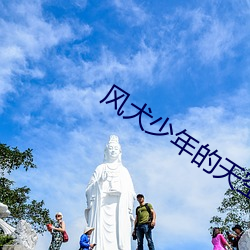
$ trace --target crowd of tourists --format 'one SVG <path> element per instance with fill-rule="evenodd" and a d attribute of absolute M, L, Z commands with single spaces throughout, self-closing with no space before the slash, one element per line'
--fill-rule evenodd
<path fill-rule="evenodd" d="M 137 250 L 143 250 L 143 241 L 145 236 L 147 241 L 149 250 L 155 250 L 155 249 L 152 237 L 152 229 L 154 228 L 156 221 L 156 214 L 153 207 L 150 203 L 145 203 L 143 194 L 137 194 L 137 200 L 139 205 L 136 209 L 136 215 L 134 223 L 134 229 L 132 235 L 133 239 L 137 241 Z M 48 250 L 60 250 L 61 246 L 64 241 L 64 234 L 66 230 L 65 222 L 63 220 L 63 216 L 61 212 L 55 214 L 56 221 L 55 225 L 49 224 L 47 225 L 48 231 L 52 234 L 52 238 L 51 243 Z M 80 238 L 80 250 L 90 250 L 94 249 L 97 243 L 90 243 L 90 239 L 92 232 L 96 229 L 93 227 L 89 227 L 87 226 L 84 231 Z"/>

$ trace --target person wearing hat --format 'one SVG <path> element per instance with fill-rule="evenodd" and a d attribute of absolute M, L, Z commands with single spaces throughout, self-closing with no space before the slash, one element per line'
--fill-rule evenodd
<path fill-rule="evenodd" d="M 96 244 L 94 243 L 95 244 L 90 244 L 90 236 L 92 232 L 95 229 L 92 227 L 86 227 L 83 234 L 80 238 L 80 249 L 78 250 L 89 250 L 94 248 Z"/>
<path fill-rule="evenodd" d="M 52 240 L 50 245 L 49 250 L 60 250 L 61 244 L 62 246 L 63 238 L 63 234 L 62 234 L 65 230 L 66 229 L 65 222 L 62 220 L 63 216 L 61 212 L 57 212 L 55 216 L 56 220 L 55 226 L 51 225 L 48 230 L 51 232 L 52 236 Z"/>
<path fill-rule="evenodd" d="M 239 248 L 238 243 L 240 239 L 244 232 L 241 226 L 239 225 L 235 225 L 232 229 L 236 234 L 237 235 L 231 234 L 229 235 L 232 236 L 234 238 L 234 242 L 233 242 L 236 247 L 235 249 L 239 250 Z"/>

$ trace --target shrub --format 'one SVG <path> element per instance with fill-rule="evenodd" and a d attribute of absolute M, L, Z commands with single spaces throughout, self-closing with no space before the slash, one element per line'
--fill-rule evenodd
<path fill-rule="evenodd" d="M 2 247 L 4 245 L 12 245 L 14 242 L 14 238 L 12 236 L 8 235 L 0 234 L 0 247 Z"/>

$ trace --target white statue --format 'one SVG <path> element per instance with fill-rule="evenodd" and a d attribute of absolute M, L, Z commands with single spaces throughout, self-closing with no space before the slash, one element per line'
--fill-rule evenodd
<path fill-rule="evenodd" d="M 14 235 L 16 244 L 23 246 L 26 250 L 34 250 L 38 239 L 38 237 L 34 229 L 32 229 L 31 225 L 24 220 L 20 220 L 17 225 L 15 234 Z"/>
<path fill-rule="evenodd" d="M 8 217 L 10 215 L 10 211 L 8 210 L 8 206 L 2 203 L 0 203 L 0 228 L 2 228 L 4 232 L 4 234 L 13 236 L 15 240 L 15 245 L 19 245 L 20 248 L 27 250 L 34 250 L 38 237 L 34 229 L 32 229 L 31 225 L 25 221 L 23 220 L 19 221 L 16 228 L 15 228 L 11 226 L 1 219 L 2 218 Z"/>
<path fill-rule="evenodd" d="M 101 250 L 105 249 L 116 250 L 131 250 L 131 230 L 133 223 L 133 206 L 135 198 L 135 193 L 131 177 L 127 169 L 122 165 L 121 156 L 121 148 L 118 137 L 112 134 L 108 143 L 106 146 L 104 154 L 104 163 L 98 166 L 92 176 L 86 190 L 87 208 L 85 211 L 85 215 L 88 226 L 95 228 L 91 236 L 91 242 L 96 243 L 95 250 Z"/>
<path fill-rule="evenodd" d="M 10 215 L 10 211 L 8 210 L 8 206 L 0 202 L 0 228 L 2 228 L 4 232 L 4 234 L 9 235 L 11 235 L 15 230 L 15 228 L 6 223 L 2 218 L 8 217 Z"/>
<path fill-rule="evenodd" d="M 247 229 L 242 235 L 240 238 L 239 243 L 238 241 L 239 250 L 250 250 L 250 229 Z"/>

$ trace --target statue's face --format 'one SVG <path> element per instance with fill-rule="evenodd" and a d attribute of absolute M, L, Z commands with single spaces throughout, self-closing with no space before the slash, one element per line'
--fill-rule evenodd
<path fill-rule="evenodd" d="M 109 143 L 108 146 L 108 154 L 110 159 L 117 159 L 121 151 L 120 149 L 120 145 L 116 143 Z"/>

